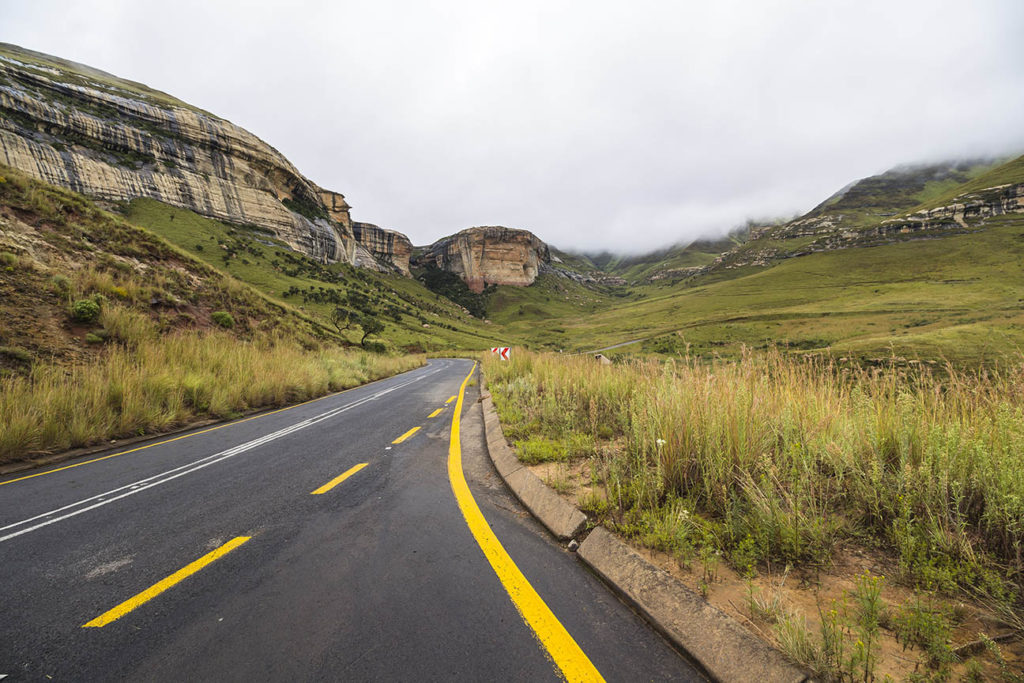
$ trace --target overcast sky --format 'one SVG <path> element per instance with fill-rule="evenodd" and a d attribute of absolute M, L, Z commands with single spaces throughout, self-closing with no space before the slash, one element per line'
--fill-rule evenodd
<path fill-rule="evenodd" d="M 517 0 L 513 2 L 360 2 L 318 1 L 266 2 L 107 0 L 0 0 L 0 40 L 79 61 L 157 88 L 241 125 L 277 148 L 314 182 L 347 195 L 356 219 L 403 231 L 418 245 L 476 224 L 526 228 L 560 248 L 636 252 L 721 232 L 750 218 L 786 215 L 807 210 L 850 181 L 908 162 L 1024 151 L 1024 2 L 921 0 L 690 2 Z"/>

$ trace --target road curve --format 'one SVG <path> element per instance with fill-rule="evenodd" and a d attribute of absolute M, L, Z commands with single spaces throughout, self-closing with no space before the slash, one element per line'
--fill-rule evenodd
<path fill-rule="evenodd" d="M 0 609 L 0 672 L 13 680 L 508 680 L 539 681 L 573 677 L 522 615 L 460 510 L 448 472 L 450 433 L 460 387 L 474 363 L 441 358 L 411 372 L 283 410 L 133 447 L 130 453 L 109 452 L 0 480 Z M 477 387 L 469 385 L 461 412 L 461 464 L 471 497 L 512 562 L 599 675 L 608 680 L 699 680 L 699 674 L 567 552 L 552 541 L 506 491 L 486 456 Z"/>

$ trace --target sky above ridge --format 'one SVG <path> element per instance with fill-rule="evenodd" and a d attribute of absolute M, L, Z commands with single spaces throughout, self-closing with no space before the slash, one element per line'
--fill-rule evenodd
<path fill-rule="evenodd" d="M 0 41 L 64 57 L 149 85 L 241 125 L 279 149 L 313 182 L 345 194 L 355 218 L 404 232 L 418 245 L 478 224 L 526 228 L 561 249 L 634 253 L 722 233 L 748 219 L 787 216 L 806 211 L 852 180 L 904 163 L 1022 153 L 1024 137 L 1024 1 L 790 1 L 688 3 L 521 0 L 513 3 L 461 2 L 266 2 L 111 0 L 0 0 Z"/>

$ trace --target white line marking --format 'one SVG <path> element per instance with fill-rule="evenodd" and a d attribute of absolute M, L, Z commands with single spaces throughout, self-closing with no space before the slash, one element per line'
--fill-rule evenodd
<path fill-rule="evenodd" d="M 0 537 L 0 543 L 111 503 L 213 465 L 338 415 L 419 381 L 440 371 L 442 366 L 415 378 L 340 407 L 325 412 L 258 438 L 186 464 L 50 511 L 1 527 L 0 532 L 22 526 L 44 518 L 49 518 L 37 524 Z M 57 517 L 51 516 L 67 512 Z"/>

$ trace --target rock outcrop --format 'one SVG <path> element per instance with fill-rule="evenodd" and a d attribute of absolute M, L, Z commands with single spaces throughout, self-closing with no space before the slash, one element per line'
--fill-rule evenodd
<path fill-rule="evenodd" d="M 415 261 L 419 264 L 430 264 L 456 274 L 475 292 L 481 292 L 486 285 L 504 285 L 527 286 L 533 283 L 540 272 L 542 265 L 551 262 L 550 250 L 547 245 L 529 231 L 495 226 L 486 226 L 467 229 L 438 241 L 428 247 Z"/>
<path fill-rule="evenodd" d="M 895 211 L 863 203 L 850 205 L 849 197 L 858 198 L 857 188 L 864 183 L 877 191 L 883 180 L 899 177 L 897 170 L 852 184 L 804 216 L 782 224 L 752 229 L 748 241 L 735 247 L 693 274 L 698 275 L 721 269 L 733 269 L 745 267 L 769 267 L 780 260 L 840 249 L 876 246 L 917 239 L 932 239 L 984 229 L 987 219 L 1004 215 L 1024 213 L 1024 182 L 1013 182 L 984 186 L 984 176 L 970 183 L 974 187 L 936 207 L 914 211 Z M 1024 175 L 1023 157 L 1001 166 L 1004 176 L 1017 181 Z M 861 196 L 898 203 L 899 194 L 860 192 Z M 905 203 L 915 203 L 912 196 Z M 919 187 L 911 186 L 910 190 L 919 191 Z"/>
<path fill-rule="evenodd" d="M 373 258 L 376 263 L 411 278 L 410 265 L 410 260 L 412 253 L 412 245 L 409 239 L 402 233 L 382 228 L 369 223 L 353 222 L 352 227 L 353 235 L 359 247 Z"/>
<path fill-rule="evenodd" d="M 324 262 L 340 261 L 388 270 L 409 271 L 398 266 L 407 257 L 375 248 L 359 248 L 344 195 L 320 188 L 307 179 L 278 151 L 244 129 L 162 93 L 92 68 L 0 43 L 0 162 L 21 170 L 38 179 L 102 199 L 118 201 L 146 197 L 228 222 L 254 225 L 270 230 L 292 248 Z M 400 245 L 403 240 L 396 237 L 386 243 Z"/>
<path fill-rule="evenodd" d="M 918 211 L 899 218 L 884 221 L 879 228 L 882 234 L 908 233 L 956 226 L 965 229 L 970 229 L 970 222 L 1007 214 L 1024 213 L 1024 183 L 994 186 L 977 192 L 969 193 L 956 197 L 953 203 L 928 210 Z"/>

